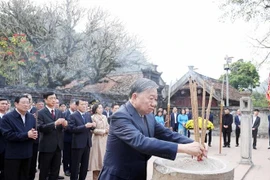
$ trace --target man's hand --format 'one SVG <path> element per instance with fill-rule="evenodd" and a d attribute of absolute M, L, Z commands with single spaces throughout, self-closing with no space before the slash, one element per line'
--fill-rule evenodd
<path fill-rule="evenodd" d="M 202 156 L 200 155 L 207 157 L 207 148 L 204 148 L 201 144 L 197 142 L 192 142 L 194 143 L 184 144 L 178 144 L 178 151 L 176 152 L 180 153 L 184 153 L 194 156 Z"/>
<path fill-rule="evenodd" d="M 28 131 L 28 138 L 35 139 L 33 140 L 37 139 L 38 135 L 37 131 L 33 128 L 32 129 Z"/>
<path fill-rule="evenodd" d="M 64 118 L 60 118 L 55 121 L 55 126 L 60 125 L 62 125 L 60 124 L 64 125 L 66 120 Z"/>
<path fill-rule="evenodd" d="M 86 128 L 96 127 L 96 123 L 95 122 L 91 123 L 90 124 L 89 122 L 85 124 Z"/>
<path fill-rule="evenodd" d="M 65 119 L 62 123 L 63 128 L 64 127 L 68 126 L 68 121 L 66 120 Z"/>

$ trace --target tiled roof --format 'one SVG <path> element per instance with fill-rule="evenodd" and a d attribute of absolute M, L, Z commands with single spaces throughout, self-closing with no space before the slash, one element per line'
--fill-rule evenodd
<path fill-rule="evenodd" d="M 138 79 L 143 77 L 143 76 L 142 72 L 135 72 L 131 73 L 128 73 L 109 75 L 106 77 L 100 80 L 99 83 L 91 85 L 88 85 L 82 88 L 81 91 L 82 92 L 86 92 L 97 93 L 114 95 L 126 95 L 128 94 L 130 90 L 130 86 Z"/>
<path fill-rule="evenodd" d="M 189 70 L 186 74 L 177 81 L 172 87 L 172 91 L 171 96 L 179 90 L 182 89 L 189 89 L 189 77 L 190 77 L 197 82 L 199 87 L 202 87 L 202 82 L 204 81 L 206 84 L 206 90 L 209 94 L 210 92 L 210 88 L 212 85 L 215 91 L 213 95 L 213 96 L 216 100 L 220 101 L 221 97 L 222 82 L 220 82 L 220 81 L 203 75 L 196 72 L 192 70 Z M 240 92 L 236 89 L 231 86 L 229 86 L 229 99 L 232 100 L 239 101 L 242 96 Z M 226 85 L 224 82 L 223 91 L 223 99 L 226 99 Z"/>
<path fill-rule="evenodd" d="M 101 79 L 98 83 L 94 84 L 87 85 L 83 87 L 78 91 L 82 92 L 95 93 L 101 94 L 118 95 L 128 95 L 128 94 L 130 90 L 130 86 L 138 79 L 143 77 L 143 75 L 141 71 L 134 71 L 136 72 L 131 72 L 118 74 L 114 74 L 108 75 L 104 78 Z M 75 88 L 84 83 L 87 80 L 83 80 L 79 81 L 76 80 L 62 88 L 59 89 L 70 89 Z"/>

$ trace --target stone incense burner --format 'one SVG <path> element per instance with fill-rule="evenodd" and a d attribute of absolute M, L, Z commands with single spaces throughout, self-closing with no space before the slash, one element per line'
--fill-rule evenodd
<path fill-rule="evenodd" d="M 153 174 L 152 180 L 209 180 L 234 180 L 234 167 L 227 162 L 212 157 L 204 158 L 203 161 L 198 161 L 194 157 L 192 160 L 191 156 L 186 155 L 178 154 L 175 160 L 173 161 L 165 159 L 159 158 L 154 161 Z"/>

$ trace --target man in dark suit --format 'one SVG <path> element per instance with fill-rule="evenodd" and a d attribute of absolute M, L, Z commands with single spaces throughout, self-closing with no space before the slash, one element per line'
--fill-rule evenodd
<path fill-rule="evenodd" d="M 59 110 L 55 108 L 56 96 L 54 92 L 48 92 L 43 95 L 44 100 L 47 106 L 38 112 L 38 130 L 40 134 L 39 150 L 40 162 L 40 169 L 39 180 L 46 180 L 49 175 L 49 180 L 57 180 L 61 163 L 61 151 L 63 148 L 63 130 L 68 124 L 64 117 L 63 113 Z"/>
<path fill-rule="evenodd" d="M 189 108 L 184 109 L 186 110 L 186 115 L 188 116 L 188 120 L 191 120 L 192 118 L 192 114 L 189 109 Z M 188 129 L 188 137 L 190 137 L 190 131 Z"/>
<path fill-rule="evenodd" d="M 177 107 L 173 107 L 173 108 L 172 112 L 170 116 L 171 116 L 170 119 L 170 126 L 173 131 L 178 132 L 178 121 L 177 117 L 178 117 Z"/>
<path fill-rule="evenodd" d="M 78 180 L 78 176 L 79 176 L 79 180 L 85 180 L 87 174 L 89 159 L 90 149 L 92 145 L 92 140 L 91 142 L 92 134 L 90 130 L 93 130 L 96 125 L 96 124 L 92 122 L 91 118 L 90 113 L 86 113 L 87 109 L 87 105 L 85 101 L 81 100 L 77 101 L 76 100 L 77 110 L 77 111 L 70 115 L 69 125 L 72 133 L 73 133 L 72 140 L 72 148 L 71 173 L 70 179 L 73 180 Z"/>
<path fill-rule="evenodd" d="M 102 114 L 106 116 L 108 118 L 112 115 L 112 111 L 111 111 L 109 106 L 107 105 L 106 105 L 104 110 Z"/>
<path fill-rule="evenodd" d="M 230 113 L 230 111 L 228 107 L 227 106 L 224 110 L 225 113 L 222 118 L 222 128 L 223 136 L 224 146 L 222 147 L 226 147 L 230 148 L 231 133 L 232 131 L 233 116 Z"/>
<path fill-rule="evenodd" d="M 241 125 L 240 127 L 241 123 L 241 112 L 239 108 L 237 111 L 237 115 L 235 117 L 235 122 L 236 130 L 235 128 L 236 138 L 236 147 L 240 146 L 239 145 L 239 143 L 240 131 L 241 133 L 240 129 Z"/>
<path fill-rule="evenodd" d="M 198 143 L 167 128 L 156 122 L 153 114 L 152 113 L 157 104 L 157 91 L 158 85 L 152 80 L 141 78 L 136 81 L 131 87 L 131 90 L 129 96 L 129 100 L 126 104 L 122 105 L 118 111 L 112 115 L 112 121 L 111 121 L 103 167 L 98 180 L 118 180 L 122 179 L 137 180 L 146 180 L 147 162 L 152 155 L 173 160 L 176 158 L 177 153 L 187 153 L 195 156 L 206 155 L 203 147 Z"/>
<path fill-rule="evenodd" d="M 112 114 L 119 110 L 119 106 L 120 108 L 119 104 L 114 103 L 112 106 Z M 111 116 L 107 118 L 108 120 L 108 124 L 110 124 L 111 118 L 113 116 Z"/>
<path fill-rule="evenodd" d="M 205 143 L 207 143 L 207 134 L 208 136 L 208 147 L 211 147 L 212 137 L 212 130 L 209 130 L 205 137 Z M 209 121 L 213 123 L 214 119 L 214 117 L 212 113 L 210 111 L 209 117 Z"/>
<path fill-rule="evenodd" d="M 29 174 L 30 165 L 31 161 L 33 144 L 34 139 L 36 139 L 38 135 L 37 131 L 35 130 L 36 122 L 35 118 L 32 114 L 28 112 L 30 102 L 27 96 L 20 96 L 15 98 L 15 110 L 4 115 L 2 119 L 1 128 L 3 135 L 7 143 L 5 151 L 5 171 L 4 169 L 5 176 L 5 180 L 28 180 Z"/>
<path fill-rule="evenodd" d="M 1 128 L 0 130 L 0 180 L 4 180 L 4 158 L 6 142 L 2 134 Z M 1 125 L 2 117 L 6 114 L 6 110 L 7 108 L 8 102 L 6 98 L 2 98 L 1 96 L 0 101 L 0 127 Z"/>
<path fill-rule="evenodd" d="M 259 112 L 259 111 L 258 109 L 254 109 L 253 118 L 252 130 L 253 142 L 253 150 L 254 148 L 256 151 L 257 147 L 256 149 L 257 141 L 258 128 L 260 125 L 260 117 L 258 116 Z"/>
<path fill-rule="evenodd" d="M 39 138 L 37 138 L 34 140 L 33 147 L 33 154 L 31 160 L 29 173 L 29 177 L 28 180 L 33 180 L 35 179 L 36 169 L 38 153 L 38 150 Z M 30 101 L 30 105 L 28 111 L 30 113 L 34 115 L 36 119 L 37 115 L 37 110 L 38 110 L 37 108 L 33 106 L 33 102 L 32 95 L 27 93 L 23 95 L 27 96 Z"/>
<path fill-rule="evenodd" d="M 64 173 L 66 176 L 70 176 L 71 172 L 71 167 L 70 169 L 71 163 L 71 148 L 72 138 L 72 134 L 69 127 L 64 130 L 64 141 L 63 158 L 63 167 Z M 64 113 L 64 115 L 65 119 L 69 121 L 70 117 L 70 115 L 76 111 L 77 110 L 76 101 L 75 99 L 71 99 L 69 105 L 69 109 L 67 109 Z"/>

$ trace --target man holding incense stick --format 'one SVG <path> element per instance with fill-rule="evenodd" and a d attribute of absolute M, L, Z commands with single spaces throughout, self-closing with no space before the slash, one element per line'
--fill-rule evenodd
<path fill-rule="evenodd" d="M 203 146 L 189 138 L 172 131 L 169 129 L 156 122 L 153 114 L 152 113 L 157 104 L 157 91 L 158 85 L 152 80 L 142 78 L 138 80 L 131 86 L 131 90 L 129 96 L 129 100 L 126 104 L 122 105 L 118 111 L 112 115 L 107 143 L 106 154 L 105 154 L 103 167 L 98 180 L 121 180 L 125 179 L 134 180 L 145 180 L 147 177 L 147 162 L 150 158 L 153 155 L 164 158 L 174 160 L 176 157 L 177 153 L 185 153 L 194 156 L 206 156 L 206 151 Z"/>

